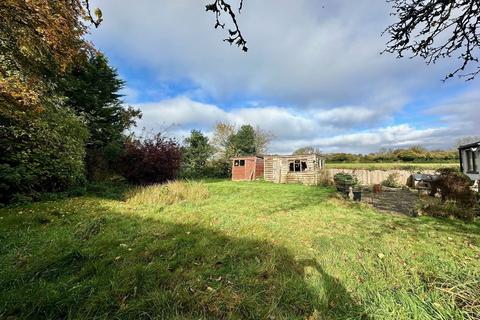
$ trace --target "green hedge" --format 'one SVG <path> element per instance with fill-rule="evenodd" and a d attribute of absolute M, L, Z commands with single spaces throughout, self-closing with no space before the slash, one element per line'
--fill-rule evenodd
<path fill-rule="evenodd" d="M 88 136 L 88 131 L 81 118 L 77 116 L 68 108 L 49 105 L 41 112 L 10 110 L 2 105 L 0 111 L 0 202 L 5 203 L 34 199 L 40 192 L 56 192 L 84 182 L 85 176 L 85 142 Z"/>

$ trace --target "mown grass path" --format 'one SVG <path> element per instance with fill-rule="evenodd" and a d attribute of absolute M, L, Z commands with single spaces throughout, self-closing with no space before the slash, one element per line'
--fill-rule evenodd
<path fill-rule="evenodd" d="M 263 183 L 235 183 L 228 181 L 209 181 L 204 186 L 208 190 L 203 199 L 185 200 L 170 204 L 145 204 L 119 199 L 108 194 L 53 201 L 0 210 L 0 318 L 31 318 L 210 319 L 467 319 L 480 315 L 480 224 L 424 217 L 415 218 L 379 213 L 364 205 L 344 202 L 335 198 L 332 190 L 326 188 Z"/>

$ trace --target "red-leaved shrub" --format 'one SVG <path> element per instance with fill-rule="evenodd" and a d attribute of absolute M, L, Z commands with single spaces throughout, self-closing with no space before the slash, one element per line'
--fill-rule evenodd
<path fill-rule="evenodd" d="M 176 141 L 157 134 L 154 138 L 138 139 L 133 139 L 127 142 L 125 149 L 119 160 L 119 168 L 121 173 L 129 182 L 137 184 L 143 184 L 160 183 L 175 179 L 181 163 L 181 151 L 180 147 Z"/>

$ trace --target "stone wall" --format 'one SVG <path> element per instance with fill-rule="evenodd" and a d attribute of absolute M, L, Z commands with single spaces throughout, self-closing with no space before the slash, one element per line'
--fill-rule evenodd
<path fill-rule="evenodd" d="M 416 172 L 404 170 L 376 170 L 354 169 L 326 169 L 328 174 L 329 178 L 333 180 L 334 175 L 338 173 L 346 173 L 351 174 L 356 176 L 360 184 L 365 185 L 369 185 L 380 184 L 387 179 L 390 174 L 394 173 L 398 173 L 398 182 L 403 185 L 407 185 L 408 180 L 411 175 Z M 422 170 L 422 173 L 427 174 L 434 174 L 436 170 Z"/>

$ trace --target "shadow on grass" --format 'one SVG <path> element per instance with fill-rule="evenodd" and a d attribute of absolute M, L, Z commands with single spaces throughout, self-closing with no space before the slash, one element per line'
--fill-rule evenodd
<path fill-rule="evenodd" d="M 355 302 L 340 281 L 328 274 L 316 261 L 310 260 L 297 261 L 288 249 L 268 242 L 235 237 L 194 225 L 168 223 L 154 219 L 135 218 L 112 212 L 106 212 L 102 222 L 93 234 L 84 237 L 83 231 L 92 232 L 86 220 L 84 229 L 81 224 L 63 229 L 65 240 L 58 237 L 59 230 L 43 233 L 40 239 L 45 245 L 36 243 L 37 251 L 31 250 L 31 254 L 9 269 L 0 271 L 5 276 L 0 281 L 0 318 L 9 316 L 21 318 L 106 318 L 139 319 L 318 319 L 367 318 L 360 305 Z M 320 282 L 314 285 L 306 279 L 312 274 L 305 271 L 311 269 Z M 43 229 L 56 227 L 49 225 Z"/>

